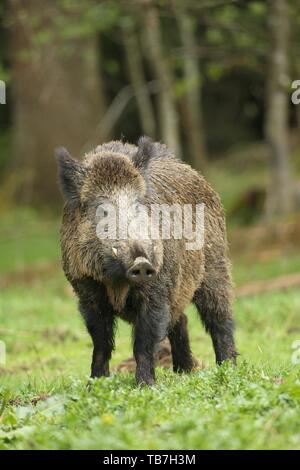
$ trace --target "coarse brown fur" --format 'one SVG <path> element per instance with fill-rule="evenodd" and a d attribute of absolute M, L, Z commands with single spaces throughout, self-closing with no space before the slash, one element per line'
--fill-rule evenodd
<path fill-rule="evenodd" d="M 137 363 L 136 382 L 150 384 L 154 382 L 153 354 L 158 343 L 168 334 L 172 348 L 174 371 L 191 371 L 192 359 L 189 344 L 186 319 L 183 313 L 185 308 L 194 301 L 206 329 L 211 335 L 218 364 L 226 359 L 235 360 L 236 354 L 233 337 L 233 323 L 231 303 L 232 289 L 224 216 L 220 198 L 203 177 L 189 166 L 176 159 L 166 146 L 142 137 L 136 146 L 117 141 L 101 145 L 85 156 L 82 163 L 76 162 L 62 149 L 58 151 L 59 172 L 62 190 L 66 200 L 61 233 L 62 260 L 65 273 L 79 298 L 80 309 L 93 340 L 94 350 L 92 365 L 92 376 L 109 375 L 109 361 L 114 344 L 114 325 L 117 315 L 134 325 L 134 352 Z M 115 202 L 120 194 L 126 195 L 133 204 L 137 201 L 147 207 L 154 204 L 205 205 L 204 245 L 202 249 L 190 250 L 185 249 L 186 240 L 173 238 L 152 240 L 128 239 L 100 240 L 96 233 L 96 213 L 98 205 L 107 200 Z M 155 270 L 156 278 L 135 286 L 128 281 L 126 274 L 137 258 L 147 260 Z M 132 220 L 137 216 L 133 212 Z"/>

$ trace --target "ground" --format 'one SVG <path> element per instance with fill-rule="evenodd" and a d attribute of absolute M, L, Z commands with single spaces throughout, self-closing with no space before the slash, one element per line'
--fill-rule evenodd
<path fill-rule="evenodd" d="M 277 243 L 275 238 L 266 243 L 263 228 L 255 228 L 242 232 L 234 227 L 228 237 L 232 243 L 233 272 L 238 294 L 235 305 L 237 347 L 240 353 L 237 368 L 227 364 L 216 368 L 210 339 L 205 333 L 193 308 L 187 308 L 193 353 L 204 367 L 188 375 L 175 375 L 171 369 L 157 368 L 157 384 L 150 388 L 136 388 L 133 373 L 114 372 L 111 377 L 93 381 L 89 390 L 86 386 L 91 358 L 91 343 L 77 311 L 76 300 L 61 271 L 59 264 L 58 220 L 46 215 L 37 215 L 23 210 L 2 218 L 0 229 L 1 256 L 0 277 L 1 300 L 0 307 L 0 340 L 6 344 L 6 364 L 0 367 L 0 449 L 283 449 L 300 449 L 300 346 L 300 298 L 299 287 L 288 283 L 281 288 L 277 283 L 269 289 L 245 289 L 245 285 L 262 280 L 266 283 L 278 276 L 299 272 L 300 261 L 299 246 L 292 242 L 292 235 L 284 233 Z M 116 340 L 116 349 L 112 362 L 113 369 L 132 354 L 129 327 L 120 320 Z M 243 240 L 243 250 L 238 244 Z"/>

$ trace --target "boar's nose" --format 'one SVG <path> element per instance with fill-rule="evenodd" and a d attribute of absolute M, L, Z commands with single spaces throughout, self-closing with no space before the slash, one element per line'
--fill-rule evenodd
<path fill-rule="evenodd" d="M 151 280 L 155 277 L 156 273 L 156 272 L 152 265 L 146 258 L 142 257 L 137 257 L 139 258 L 136 258 L 133 264 L 127 271 L 127 278 L 132 282 L 139 283 L 146 282 Z"/>

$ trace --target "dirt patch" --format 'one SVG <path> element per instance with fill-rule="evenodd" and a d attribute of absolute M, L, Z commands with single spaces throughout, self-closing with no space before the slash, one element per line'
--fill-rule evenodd
<path fill-rule="evenodd" d="M 165 340 L 160 343 L 159 348 L 156 354 L 155 359 L 156 365 L 167 369 L 172 367 L 172 363 L 171 348 L 170 344 L 168 340 Z M 134 372 L 136 368 L 136 363 L 134 357 L 130 357 L 122 362 L 114 368 L 115 371 L 120 372 Z M 193 370 L 201 369 L 205 368 L 204 364 L 200 362 L 193 356 L 194 365 Z"/>
<path fill-rule="evenodd" d="M 249 226 L 236 227 L 228 232 L 228 237 L 230 244 L 230 249 L 233 259 L 239 259 L 240 256 L 246 257 L 250 257 L 251 261 L 256 260 L 260 261 L 271 260 L 283 254 L 287 250 L 294 251 L 298 251 L 300 247 L 300 221 L 298 217 L 296 220 L 284 220 L 286 221 L 270 224 L 260 224 Z"/>
<path fill-rule="evenodd" d="M 273 279 L 262 281 L 257 281 L 245 284 L 241 286 L 236 289 L 236 297 L 238 298 L 256 295 L 264 293 L 273 291 L 284 290 L 297 287 L 300 287 L 300 273 L 296 273 L 278 277 Z"/>
<path fill-rule="evenodd" d="M 18 372 L 27 372 L 33 369 L 32 368 L 32 367 L 26 364 L 22 364 L 12 367 L 8 367 L 0 366 L 0 377 L 3 376 L 8 375 L 12 375 Z"/>
<path fill-rule="evenodd" d="M 41 331 L 41 336 L 46 339 L 53 344 L 57 344 L 68 341 L 76 342 L 80 340 L 80 335 L 67 328 L 61 327 L 49 327 Z"/>
<path fill-rule="evenodd" d="M 5 274 L 0 277 L 0 288 L 5 288 L 9 287 L 13 285 L 31 285 L 44 279 L 49 279 L 49 276 L 55 276 L 61 269 L 59 260 L 50 262 L 40 264 L 36 263 L 31 266 L 25 268 L 21 270 L 14 271 L 10 273 Z"/>

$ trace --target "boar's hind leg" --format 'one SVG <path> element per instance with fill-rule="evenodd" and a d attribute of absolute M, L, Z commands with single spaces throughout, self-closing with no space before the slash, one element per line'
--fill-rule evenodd
<path fill-rule="evenodd" d="M 178 321 L 174 326 L 170 328 L 168 336 L 171 346 L 172 355 L 173 363 L 173 368 L 174 372 L 190 372 L 193 367 L 193 360 L 190 348 L 188 331 L 187 326 L 187 318 L 185 314 L 182 314 Z"/>
<path fill-rule="evenodd" d="M 109 376 L 109 363 L 114 345 L 114 334 L 115 314 L 107 298 L 106 291 L 93 281 L 89 279 L 80 281 L 76 283 L 75 290 L 79 296 L 79 309 L 85 321 L 86 326 L 93 342 L 93 352 L 91 368 L 91 377 L 95 378 L 103 376 Z"/>
<path fill-rule="evenodd" d="M 220 279 L 219 282 L 214 281 L 210 282 L 204 281 L 200 288 L 195 292 L 193 301 L 198 309 L 202 322 L 206 330 L 211 336 L 216 358 L 217 364 L 221 364 L 224 360 L 231 359 L 234 363 L 237 355 L 235 347 L 233 332 L 234 332 L 234 324 L 230 301 L 230 281 L 224 283 L 224 279 Z"/>

